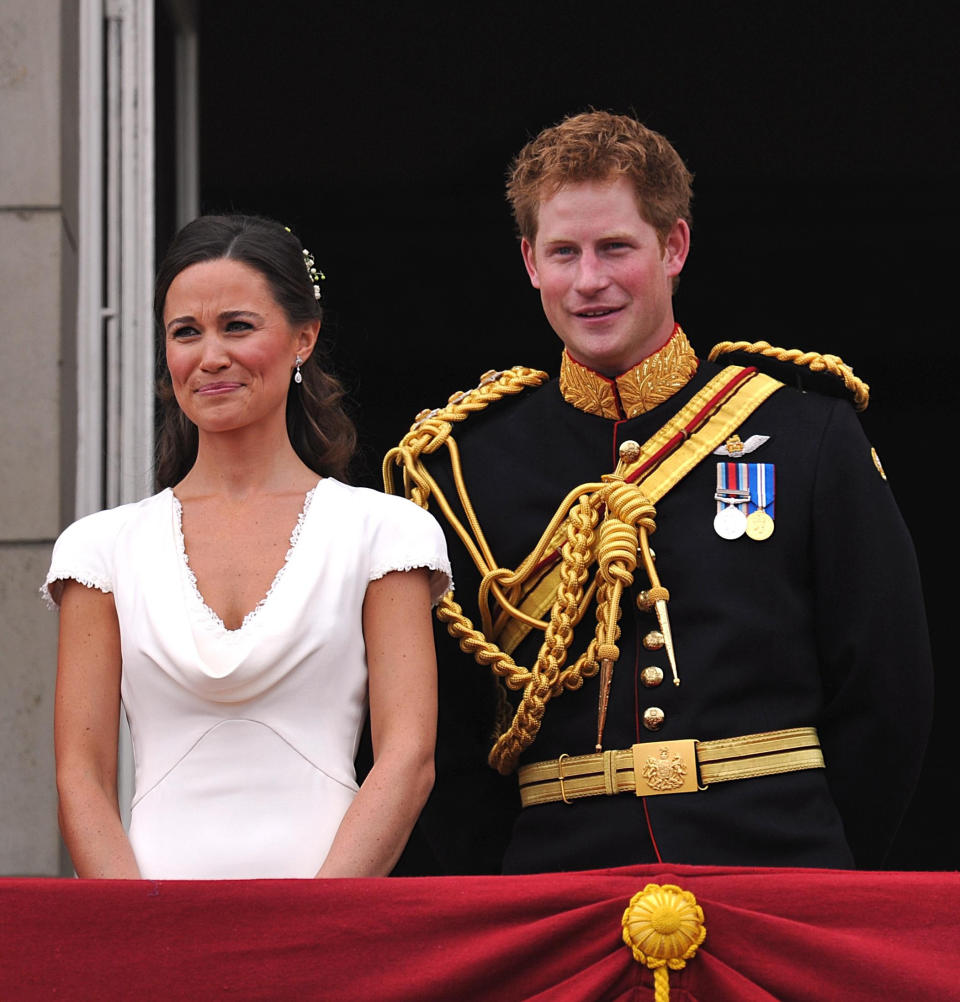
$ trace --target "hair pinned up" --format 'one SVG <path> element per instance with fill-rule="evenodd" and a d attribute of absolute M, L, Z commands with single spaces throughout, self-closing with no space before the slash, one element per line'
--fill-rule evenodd
<path fill-rule="evenodd" d="M 158 270 L 155 287 L 154 314 L 158 328 L 162 333 L 165 299 L 171 283 L 185 268 L 203 261 L 222 259 L 237 260 L 258 271 L 267 282 L 275 299 L 291 324 L 323 319 L 316 276 L 323 277 L 297 238 L 286 227 L 271 219 L 245 215 L 203 215 L 184 226 L 175 236 Z M 321 368 L 316 349 L 301 367 L 302 382 L 292 381 L 286 404 L 286 424 L 292 446 L 302 461 L 319 475 L 344 479 L 356 446 L 356 430 L 341 406 L 345 391 L 337 380 Z M 159 393 L 163 409 L 157 444 L 157 486 L 170 487 L 181 481 L 197 459 L 198 430 L 177 406 L 165 362 L 161 351 Z"/>

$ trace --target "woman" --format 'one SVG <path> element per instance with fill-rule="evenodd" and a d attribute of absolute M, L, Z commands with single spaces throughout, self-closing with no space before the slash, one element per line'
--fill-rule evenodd
<path fill-rule="evenodd" d="M 171 398 L 158 448 L 159 495 L 82 519 L 64 531 L 55 548 L 46 586 L 61 615 L 55 726 L 61 829 L 81 877 L 180 878 L 383 875 L 394 866 L 432 784 L 437 685 L 429 607 L 450 584 L 443 536 L 433 518 L 410 502 L 339 482 L 356 437 L 339 405 L 340 387 L 314 361 L 321 316 L 314 262 L 288 230 L 271 221 L 244 216 L 195 219 L 177 235 L 158 273 L 154 309 L 165 343 L 164 396 Z M 129 836 L 123 831 L 117 806 L 116 755 L 121 694 L 133 741 L 136 777 Z M 352 763 L 369 704 L 374 766 L 358 791 Z"/>

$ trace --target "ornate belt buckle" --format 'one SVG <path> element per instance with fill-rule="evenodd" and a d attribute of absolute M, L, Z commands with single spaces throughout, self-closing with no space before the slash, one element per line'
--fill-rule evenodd
<path fill-rule="evenodd" d="M 636 796 L 641 797 L 677 793 L 695 792 L 699 789 L 696 752 L 696 739 L 644 742 L 632 745 Z"/>

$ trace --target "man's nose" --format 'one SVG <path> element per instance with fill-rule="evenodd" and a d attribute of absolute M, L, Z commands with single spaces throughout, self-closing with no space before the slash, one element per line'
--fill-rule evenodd
<path fill-rule="evenodd" d="M 609 276 L 602 260 L 598 255 L 591 251 L 585 251 L 580 255 L 575 282 L 576 291 L 585 295 L 594 294 L 601 290 L 609 284 Z"/>

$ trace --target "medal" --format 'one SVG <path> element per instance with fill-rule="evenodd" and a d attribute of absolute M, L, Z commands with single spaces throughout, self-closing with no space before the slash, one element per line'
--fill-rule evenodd
<path fill-rule="evenodd" d="M 745 531 L 747 536 L 754 540 L 761 541 L 770 537 L 774 530 L 774 520 L 762 510 L 756 510 L 746 517 L 745 524 Z"/>
<path fill-rule="evenodd" d="M 746 509 L 750 499 L 750 493 L 745 464 L 727 463 L 717 463 L 717 471 L 716 488 L 714 497 L 717 503 L 717 512 L 714 519 L 714 529 L 721 538 L 731 540 L 739 538 L 746 532 Z"/>
<path fill-rule="evenodd" d="M 721 538 L 731 540 L 741 537 L 747 530 L 747 517 L 735 506 L 731 505 L 723 508 L 714 518 L 714 529 Z"/>
<path fill-rule="evenodd" d="M 750 492 L 750 512 L 747 516 L 745 530 L 747 536 L 756 541 L 766 540 L 773 534 L 774 528 L 773 512 L 774 506 L 774 465 L 769 464 L 750 464 L 748 476 Z"/>
<path fill-rule="evenodd" d="M 714 529 L 721 538 L 733 540 L 745 534 L 756 542 L 768 539 L 774 533 L 774 464 L 717 463 L 716 489 L 714 497 L 717 503 L 717 510 L 714 520 Z"/>

